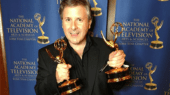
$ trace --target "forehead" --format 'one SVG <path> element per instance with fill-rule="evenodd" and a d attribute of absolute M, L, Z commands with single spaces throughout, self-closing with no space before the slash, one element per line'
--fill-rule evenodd
<path fill-rule="evenodd" d="M 68 16 L 70 17 L 75 16 L 88 17 L 86 8 L 84 6 L 80 5 L 76 6 L 66 6 L 63 11 L 63 17 Z"/>

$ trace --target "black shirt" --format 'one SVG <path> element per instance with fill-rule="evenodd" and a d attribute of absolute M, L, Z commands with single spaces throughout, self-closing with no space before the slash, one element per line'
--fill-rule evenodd
<path fill-rule="evenodd" d="M 83 86 L 79 91 L 72 93 L 75 95 L 88 95 L 88 84 L 87 80 L 88 72 L 87 74 L 88 66 L 88 60 L 87 62 L 88 58 L 88 49 L 89 51 L 91 44 L 92 46 L 92 42 L 89 36 L 87 36 L 86 45 L 83 51 L 82 60 L 80 57 L 69 44 L 67 39 L 65 37 L 64 39 L 66 40 L 67 44 L 67 48 L 69 49 L 72 56 L 72 63 L 67 62 L 72 65 L 72 68 L 70 70 L 70 79 L 75 78 L 73 79 L 78 78 L 82 81 Z M 73 70 L 74 68 L 74 72 Z"/>
<path fill-rule="evenodd" d="M 87 36 L 86 45 L 84 49 L 83 56 L 83 57 L 81 60 L 80 58 L 75 51 L 71 48 L 69 44 L 68 45 L 66 49 L 64 51 L 63 57 L 65 60 L 67 64 L 71 64 L 72 66 L 69 71 L 70 71 L 70 79 L 73 79 L 78 78 L 82 80 L 84 85 L 83 88 L 72 94 L 70 95 L 113 95 L 113 92 L 109 85 L 108 86 L 106 74 L 103 72 L 99 72 L 102 67 L 107 63 L 110 52 L 112 52 L 112 49 L 106 45 L 103 39 L 94 37 L 90 38 L 92 37 Z M 58 95 L 60 93 L 60 89 L 58 87 L 59 84 L 57 84 L 56 79 L 56 65 L 57 67 L 56 61 L 55 63 L 53 59 L 51 59 L 46 51 L 47 48 L 51 53 L 53 56 L 57 56 L 59 55 L 59 51 L 54 48 L 54 43 L 40 49 L 39 51 L 38 72 L 37 79 L 35 87 L 35 91 L 37 95 Z M 67 42 L 68 44 L 68 40 L 67 39 L 63 39 Z M 106 68 L 105 70 L 107 71 L 108 69 Z"/>

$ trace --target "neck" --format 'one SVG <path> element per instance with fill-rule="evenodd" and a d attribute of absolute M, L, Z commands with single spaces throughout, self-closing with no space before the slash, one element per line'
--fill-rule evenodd
<path fill-rule="evenodd" d="M 82 58 L 84 49 L 86 45 L 86 41 L 80 44 L 70 44 L 70 45 L 79 56 L 82 60 Z"/>

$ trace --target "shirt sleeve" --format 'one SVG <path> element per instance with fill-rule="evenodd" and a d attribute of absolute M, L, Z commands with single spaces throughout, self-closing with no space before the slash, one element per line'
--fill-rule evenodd
<path fill-rule="evenodd" d="M 36 95 L 60 95 L 59 91 L 58 86 L 55 75 L 55 71 L 51 72 L 50 73 L 48 66 L 49 68 L 48 64 L 49 64 L 46 59 L 48 59 L 45 57 L 49 57 L 47 53 L 45 51 L 44 53 L 45 49 L 43 52 L 40 52 L 39 50 L 38 57 L 39 55 L 38 68 L 38 73 L 36 79 L 36 84 L 34 88 L 36 93 Z"/>

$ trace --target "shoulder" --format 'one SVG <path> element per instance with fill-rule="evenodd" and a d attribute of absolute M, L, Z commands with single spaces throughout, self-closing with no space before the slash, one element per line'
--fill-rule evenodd
<path fill-rule="evenodd" d="M 106 45 L 103 39 L 98 37 L 91 37 L 93 43 L 99 45 L 105 45 L 106 47 Z"/>
<path fill-rule="evenodd" d="M 47 48 L 53 48 L 54 44 L 53 42 L 52 44 L 50 44 L 39 49 L 39 51 L 42 51 L 46 49 Z"/>
<path fill-rule="evenodd" d="M 54 43 L 53 43 L 51 44 L 50 44 L 39 49 L 38 52 L 41 53 L 46 53 L 46 49 L 51 50 L 49 51 L 54 51 L 55 50 L 54 45 Z"/>
<path fill-rule="evenodd" d="M 102 38 L 96 37 L 91 37 L 93 41 L 98 42 L 104 42 Z"/>
<path fill-rule="evenodd" d="M 112 50 L 110 49 L 112 48 L 107 45 L 106 44 L 102 38 L 96 37 L 92 37 L 92 41 L 96 47 L 100 48 L 98 49 L 107 50 Z"/>
<path fill-rule="evenodd" d="M 55 62 L 53 61 L 54 59 L 53 58 L 59 54 L 58 49 L 57 51 L 54 47 L 54 43 L 51 44 L 46 46 L 41 48 L 41 49 L 38 50 L 38 56 L 39 60 L 42 60 L 43 58 L 43 61 L 47 62 L 45 63 Z"/>

